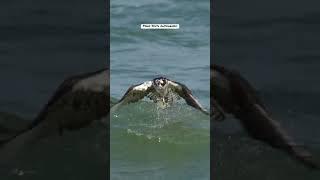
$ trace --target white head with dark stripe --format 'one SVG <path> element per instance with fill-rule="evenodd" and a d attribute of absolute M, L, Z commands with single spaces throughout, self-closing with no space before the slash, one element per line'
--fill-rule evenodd
<path fill-rule="evenodd" d="M 160 77 L 153 79 L 153 86 L 157 92 L 161 94 L 165 94 L 167 90 L 168 84 L 168 79 L 164 77 Z"/>

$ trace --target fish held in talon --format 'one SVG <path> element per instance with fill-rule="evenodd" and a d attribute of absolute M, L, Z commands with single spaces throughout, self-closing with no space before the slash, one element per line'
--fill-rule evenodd
<path fill-rule="evenodd" d="M 111 108 L 111 113 L 124 105 L 137 102 L 137 101 L 141 100 L 145 97 L 147 97 L 162 108 L 166 108 L 175 102 L 176 99 L 183 98 L 189 106 L 191 106 L 196 109 L 209 116 L 209 113 L 202 106 L 194 96 L 189 88 L 183 84 L 169 79 L 164 77 L 159 77 L 152 80 L 136 85 L 131 86 L 123 96 L 118 103 Z"/>
<path fill-rule="evenodd" d="M 319 169 L 319 165 L 315 161 L 310 152 L 296 143 L 280 125 L 277 121 L 273 119 L 271 115 L 256 91 L 250 83 L 236 71 L 227 69 L 225 67 L 213 64 L 215 65 L 211 65 L 211 85 L 213 102 L 213 120 L 220 120 L 225 118 L 224 114 L 228 114 L 239 120 L 249 136 L 255 139 L 263 142 L 274 148 L 282 150 L 306 166 L 312 169 Z"/>

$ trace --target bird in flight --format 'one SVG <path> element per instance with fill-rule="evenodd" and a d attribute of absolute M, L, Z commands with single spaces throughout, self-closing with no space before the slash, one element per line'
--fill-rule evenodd
<path fill-rule="evenodd" d="M 136 85 L 131 86 L 117 104 L 116 104 L 111 108 L 111 112 L 115 111 L 121 106 L 127 104 L 136 102 L 146 97 L 147 97 L 151 100 L 156 103 L 160 102 L 166 107 L 174 102 L 175 96 L 173 95 L 177 95 L 185 99 L 186 103 L 194 108 L 199 110 L 205 114 L 210 115 L 202 106 L 192 94 L 191 90 L 187 88 L 184 84 L 170 80 L 164 77 L 159 77 L 152 80 Z"/>

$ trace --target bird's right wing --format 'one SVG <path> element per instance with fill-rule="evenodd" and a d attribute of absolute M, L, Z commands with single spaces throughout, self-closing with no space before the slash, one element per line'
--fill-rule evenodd
<path fill-rule="evenodd" d="M 233 108 L 231 112 L 241 123 L 249 135 L 253 138 L 261 141 L 266 143 L 275 148 L 280 149 L 286 152 L 291 156 L 295 158 L 302 163 L 307 166 L 311 168 L 319 168 L 319 166 L 315 163 L 311 154 L 305 149 L 300 145 L 296 143 L 280 125 L 281 124 L 272 118 L 271 119 L 271 114 L 266 107 L 258 95 L 257 91 L 252 87 L 248 81 L 241 76 L 238 72 L 234 71 L 230 71 L 222 67 L 216 66 L 215 69 L 219 72 L 224 74 L 228 79 L 226 80 L 229 81 L 230 94 L 226 94 L 232 97 L 232 101 L 228 102 L 237 104 L 238 108 Z M 215 97 L 218 99 L 222 97 L 217 96 L 222 94 L 220 93 Z M 224 97 L 221 99 L 226 101 L 227 97 Z"/>
<path fill-rule="evenodd" d="M 142 84 L 134 85 L 130 87 L 119 101 L 113 106 L 112 107 L 110 111 L 111 111 L 111 113 L 115 111 L 122 106 L 127 104 L 136 102 L 142 99 L 152 91 L 154 90 L 152 83 L 152 81 L 147 81 L 143 83 Z"/>

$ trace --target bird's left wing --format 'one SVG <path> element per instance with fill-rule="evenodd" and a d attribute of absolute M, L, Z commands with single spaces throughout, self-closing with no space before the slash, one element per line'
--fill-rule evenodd
<path fill-rule="evenodd" d="M 183 84 L 173 81 L 169 80 L 168 82 L 171 89 L 181 97 L 184 98 L 187 104 L 199 110 L 205 114 L 208 115 L 210 115 L 210 113 L 202 107 L 202 106 L 198 101 L 192 94 L 191 90 L 189 89 Z"/>
<path fill-rule="evenodd" d="M 63 129 L 73 130 L 88 126 L 92 122 L 107 116 L 109 112 L 108 103 L 109 95 L 108 91 L 109 87 L 109 69 L 103 69 L 98 71 L 77 75 L 67 78 L 57 89 L 46 105 L 43 108 L 31 124 L 9 137 L 0 141 L 0 167 L 2 163 L 10 162 L 11 158 L 14 158 L 18 152 L 23 152 L 24 148 L 36 142 L 40 139 L 54 134 L 61 133 Z"/>
<path fill-rule="evenodd" d="M 110 111 L 113 112 L 117 110 L 120 106 L 136 102 L 142 99 L 152 91 L 154 90 L 153 86 L 152 85 L 152 81 L 146 81 L 146 82 L 136 85 L 131 86 L 126 92 L 120 100 L 112 107 Z"/>

